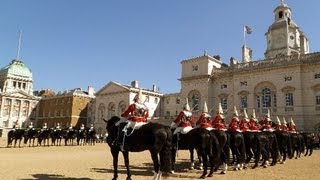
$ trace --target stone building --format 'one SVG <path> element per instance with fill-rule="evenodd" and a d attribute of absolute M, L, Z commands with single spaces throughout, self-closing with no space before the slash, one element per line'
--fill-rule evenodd
<path fill-rule="evenodd" d="M 319 131 L 320 125 L 320 52 L 309 53 L 309 46 L 307 38 L 292 18 L 292 13 L 290 7 L 282 1 L 281 3 L 274 11 L 274 22 L 269 27 L 266 33 L 267 47 L 265 53 L 265 59 L 252 61 L 251 56 L 251 49 L 245 45 L 243 48 L 243 58 L 242 62 L 238 62 L 233 58 L 230 59 L 230 65 L 223 64 L 219 57 L 210 56 L 206 52 L 204 55 L 182 61 L 181 88 L 181 100 L 189 99 L 191 107 L 200 107 L 194 109 L 194 114 L 198 116 L 202 108 L 203 102 L 207 101 L 209 109 L 213 109 L 212 113 L 214 116 L 217 109 L 218 103 L 221 103 L 223 108 L 227 115 L 227 122 L 230 122 L 233 106 L 235 106 L 242 111 L 245 107 L 250 115 L 255 108 L 258 118 L 262 119 L 269 108 L 271 112 L 271 119 L 275 119 L 276 116 L 288 118 L 292 117 L 297 126 L 298 130 Z"/>
<path fill-rule="evenodd" d="M 14 58 L 11 63 L 1 69 L 0 70 L 0 131 L 0 136 L 6 136 L 8 131 L 15 125 L 22 127 L 26 127 L 30 122 L 37 122 L 37 105 L 40 99 L 40 97 L 35 96 L 33 93 L 33 79 L 31 70 L 20 60 Z"/>
<path fill-rule="evenodd" d="M 106 124 L 103 119 L 109 120 L 112 116 L 119 116 L 127 109 L 129 105 L 133 103 L 134 98 L 141 88 L 142 93 L 145 97 L 145 103 L 149 109 L 149 117 L 153 119 L 160 116 L 161 109 L 160 100 L 163 95 L 162 93 L 158 92 L 156 87 L 157 86 L 153 85 L 152 89 L 147 89 L 139 87 L 138 81 L 132 81 L 131 85 L 127 85 L 114 82 L 110 82 L 102 88 L 95 94 L 96 98 L 94 102 L 90 107 L 93 112 L 93 118 L 95 127 L 98 131 L 98 133 L 103 134 L 106 132 Z"/>
<path fill-rule="evenodd" d="M 71 123 L 75 127 L 79 128 L 83 122 L 87 126 L 91 126 L 86 122 L 90 122 L 88 115 L 88 106 L 95 98 L 94 94 L 94 90 L 92 87 L 88 87 L 88 91 L 85 91 L 80 88 L 77 88 L 55 94 L 55 92 L 51 90 L 41 90 L 39 93 L 42 98 L 39 103 L 39 113 L 38 118 L 37 127 L 41 127 L 44 123 L 48 123 L 48 127 L 55 127 L 57 123 L 61 123 L 59 124 L 64 128 L 70 126 Z"/>

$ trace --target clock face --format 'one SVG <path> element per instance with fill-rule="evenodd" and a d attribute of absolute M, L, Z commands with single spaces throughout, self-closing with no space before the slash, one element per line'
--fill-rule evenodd
<path fill-rule="evenodd" d="M 273 40 L 273 46 L 274 48 L 278 48 L 285 47 L 286 45 L 286 38 L 285 34 L 281 33 L 281 34 L 274 35 Z"/>

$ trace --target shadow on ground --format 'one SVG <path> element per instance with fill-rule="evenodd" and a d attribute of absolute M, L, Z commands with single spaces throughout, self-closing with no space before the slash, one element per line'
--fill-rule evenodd
<path fill-rule="evenodd" d="M 59 179 L 59 180 L 63 179 L 61 180 L 68 180 L 66 179 L 71 180 L 91 180 L 91 178 L 81 178 L 67 177 L 63 175 L 53 174 L 35 174 L 31 175 L 35 178 L 30 179 L 20 179 L 23 180 L 35 180 L 33 179 L 42 180 L 49 180 L 47 179 L 54 180 Z"/>

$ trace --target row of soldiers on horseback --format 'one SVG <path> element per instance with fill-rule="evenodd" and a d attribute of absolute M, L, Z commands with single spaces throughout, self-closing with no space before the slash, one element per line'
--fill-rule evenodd
<path fill-rule="evenodd" d="M 269 146 L 267 150 L 260 150 L 260 156 L 254 156 L 257 164 L 260 158 L 261 152 L 264 159 L 264 163 L 267 164 L 269 157 L 268 153 L 272 156 L 274 165 L 277 161 L 276 155 L 278 152 L 278 147 L 275 133 L 280 131 L 288 134 L 297 134 L 294 122 L 291 120 L 288 127 L 285 120 L 281 125 L 280 120 L 275 123 L 271 121 L 269 110 L 263 121 L 258 122 L 255 115 L 255 111 L 253 111 L 249 120 L 245 109 L 244 112 L 244 118 L 240 121 L 236 108 L 234 108 L 233 116 L 228 127 L 220 104 L 215 118 L 212 118 L 205 102 L 203 112 L 196 122 L 188 102 L 184 105 L 182 110 L 177 117 L 168 128 L 172 130 L 169 134 L 167 127 L 156 123 L 147 123 L 147 119 L 149 114 L 149 110 L 143 99 L 142 91 L 140 90 L 134 98 L 134 103 L 129 105 L 128 109 L 121 114 L 121 118 L 116 116 L 107 121 L 107 130 L 109 134 L 107 142 L 111 148 L 112 156 L 117 159 L 114 162 L 114 177 L 117 178 L 117 160 L 119 151 L 122 151 L 126 163 L 128 160 L 128 151 L 137 152 L 147 150 L 151 152 L 155 166 L 156 177 L 158 177 L 160 168 L 168 169 L 167 165 L 157 163 L 157 158 L 154 159 L 156 154 L 169 147 L 174 150 L 172 156 L 171 170 L 174 170 L 175 153 L 179 149 L 199 150 L 204 161 L 208 155 L 211 164 L 213 158 L 213 154 L 218 153 L 220 157 L 228 158 L 229 147 L 233 154 L 245 153 L 245 143 L 244 136 L 250 134 L 250 143 L 257 146 L 257 142 L 267 144 L 262 146 Z M 239 149 L 232 150 L 235 144 L 241 144 L 241 147 L 234 147 Z M 220 163 L 228 164 L 228 161 L 221 159 Z M 241 162 L 244 162 L 246 155 L 243 155 Z M 206 175 L 206 169 L 201 177 Z M 160 152 L 160 159 L 164 156 Z M 209 175 L 212 175 L 213 171 L 211 169 Z M 163 138 L 159 141 L 158 136 Z M 225 140 L 220 140 L 223 136 Z M 239 138 L 239 142 L 234 142 Z M 128 178 L 132 175 L 128 173 Z M 128 163 L 125 167 L 129 168 Z M 170 139 L 173 134 L 172 141 Z"/>

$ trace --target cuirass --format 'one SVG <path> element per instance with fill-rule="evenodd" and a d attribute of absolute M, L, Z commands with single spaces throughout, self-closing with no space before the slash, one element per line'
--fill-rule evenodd
<path fill-rule="evenodd" d="M 182 121 L 183 122 L 189 122 L 191 120 L 191 116 L 183 116 Z"/>
<path fill-rule="evenodd" d="M 139 117 L 144 117 L 146 112 L 146 110 L 142 108 L 138 108 L 140 109 L 136 108 L 133 112 L 133 115 Z"/>

